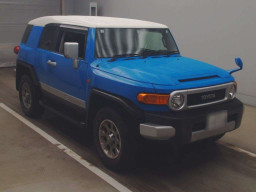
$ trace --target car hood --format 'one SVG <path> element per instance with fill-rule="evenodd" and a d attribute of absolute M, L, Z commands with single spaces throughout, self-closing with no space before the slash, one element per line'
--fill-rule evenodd
<path fill-rule="evenodd" d="M 137 81 L 142 82 L 150 83 L 158 85 L 176 85 L 180 83 L 189 81 L 195 79 L 220 78 L 226 78 L 231 76 L 227 71 L 206 63 L 185 57 L 177 56 L 166 57 L 162 56 L 163 57 L 148 57 L 144 59 L 136 57 L 137 58 L 119 58 L 114 61 L 110 61 L 110 59 L 98 59 L 91 64 L 98 69 L 106 72 L 120 76 Z"/>

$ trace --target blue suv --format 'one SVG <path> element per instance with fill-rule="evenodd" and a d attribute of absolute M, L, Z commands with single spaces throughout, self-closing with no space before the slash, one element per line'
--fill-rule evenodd
<path fill-rule="evenodd" d="M 209 64 L 181 56 L 179 50 L 171 33 L 167 26 L 157 23 L 128 19 L 104 17 L 76 16 L 48 16 L 35 19 L 29 22 L 25 31 L 21 44 L 13 49 L 18 55 L 16 73 L 16 88 L 19 92 L 20 101 L 23 112 L 30 117 L 39 117 L 45 109 L 50 110 L 83 128 L 92 136 L 97 150 L 102 161 L 109 167 L 116 170 L 126 169 L 134 165 L 141 143 L 147 139 L 156 140 L 165 140 L 167 144 L 182 146 L 200 140 L 217 140 L 226 133 L 240 127 L 243 111 L 243 104 L 235 97 L 237 86 L 232 73 L 242 69 L 243 65 L 240 58 L 236 58 L 236 62 L 239 68 L 230 70 L 224 70 Z"/>

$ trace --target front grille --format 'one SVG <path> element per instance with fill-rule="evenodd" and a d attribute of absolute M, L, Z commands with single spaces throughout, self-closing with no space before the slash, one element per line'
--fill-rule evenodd
<path fill-rule="evenodd" d="M 225 96 L 226 89 L 218 89 L 220 90 L 215 90 L 211 91 L 196 93 L 192 94 L 188 94 L 187 97 L 187 106 L 191 106 L 203 104 L 209 103 L 222 100 L 226 97 Z"/>

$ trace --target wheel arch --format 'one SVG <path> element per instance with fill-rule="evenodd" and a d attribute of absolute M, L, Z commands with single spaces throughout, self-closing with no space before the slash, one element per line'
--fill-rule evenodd
<path fill-rule="evenodd" d="M 17 60 L 16 65 L 16 90 L 19 90 L 19 86 L 22 75 L 25 74 L 29 75 L 31 77 L 32 81 L 35 86 L 39 86 L 39 82 L 38 80 L 33 66 L 29 64 L 19 60 Z"/>
<path fill-rule="evenodd" d="M 123 115 L 131 118 L 135 120 L 139 120 L 143 118 L 143 114 L 140 108 L 138 107 L 128 99 L 114 95 L 110 93 L 105 92 L 101 90 L 96 89 L 92 89 L 89 100 L 89 103 L 87 113 L 87 126 L 92 127 L 93 120 L 98 110 L 104 107 L 110 107 L 115 109 Z"/>

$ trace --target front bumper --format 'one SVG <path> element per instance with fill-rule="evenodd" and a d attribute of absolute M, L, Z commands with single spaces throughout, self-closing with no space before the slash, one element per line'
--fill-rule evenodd
<path fill-rule="evenodd" d="M 243 104 L 239 100 L 235 98 L 234 100 L 195 109 L 190 109 L 185 111 L 181 111 L 177 112 L 171 111 L 167 113 L 160 113 L 148 112 L 144 113 L 144 121 L 140 125 L 140 134 L 144 137 L 154 139 L 162 140 L 166 140 L 174 138 L 180 143 L 184 144 L 192 142 L 214 136 L 236 129 L 240 126 L 243 113 Z M 224 126 L 217 129 L 208 129 L 207 122 L 207 118 L 209 114 L 215 113 L 221 111 L 226 111 L 227 115 L 226 122 Z"/>

